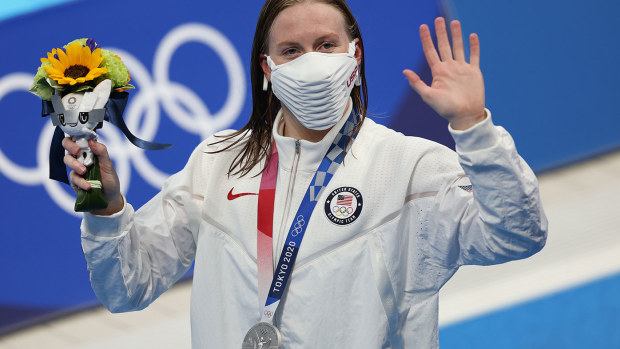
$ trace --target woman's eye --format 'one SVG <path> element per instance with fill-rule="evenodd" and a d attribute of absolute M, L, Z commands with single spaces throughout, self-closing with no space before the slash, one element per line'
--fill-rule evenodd
<path fill-rule="evenodd" d="M 321 48 L 325 50 L 330 50 L 334 48 L 334 45 L 331 43 L 325 43 L 321 45 Z"/>
<path fill-rule="evenodd" d="M 284 51 L 284 55 L 289 56 L 295 55 L 297 52 L 297 50 L 292 48 L 291 48 L 289 49 L 288 49 Z"/>
<path fill-rule="evenodd" d="M 88 122 L 89 117 L 89 113 L 87 112 L 80 112 L 79 115 L 79 119 L 80 123 L 85 124 L 87 122 Z"/>

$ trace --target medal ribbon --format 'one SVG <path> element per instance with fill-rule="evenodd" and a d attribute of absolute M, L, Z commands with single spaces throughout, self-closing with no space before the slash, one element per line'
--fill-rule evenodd
<path fill-rule="evenodd" d="M 259 310 L 266 300 L 270 282 L 273 275 L 273 249 L 272 244 L 275 191 L 277 178 L 278 154 L 275 142 L 273 140 L 270 159 L 263 172 L 259 191 L 258 202 L 257 235 L 257 252 L 259 304 Z"/>
<path fill-rule="evenodd" d="M 277 164 L 278 158 L 275 140 L 272 144 L 271 158 L 262 175 L 258 201 L 257 242 L 258 282 L 260 304 L 266 298 L 264 309 L 261 315 L 261 322 L 273 323 L 273 317 L 282 297 L 292 270 L 311 215 L 321 194 L 330 181 L 343 160 L 344 149 L 354 130 L 357 120 L 357 113 L 353 111 L 334 139 L 330 147 L 314 175 L 297 212 L 290 228 L 281 254 L 275 272 L 272 271 L 272 242 L 275 189 L 277 178 Z M 271 278 L 271 283 L 268 289 L 269 278 Z"/>

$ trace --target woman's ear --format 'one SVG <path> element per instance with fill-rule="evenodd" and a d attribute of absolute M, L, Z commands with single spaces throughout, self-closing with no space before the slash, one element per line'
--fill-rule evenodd
<path fill-rule="evenodd" d="M 359 45 L 359 38 L 355 38 L 357 39 L 354 39 L 355 45 L 355 57 L 357 61 L 358 66 L 361 65 L 362 59 L 362 51 L 360 46 Z"/>
<path fill-rule="evenodd" d="M 271 71 L 267 62 L 267 58 L 264 54 L 260 54 L 259 57 L 259 62 L 262 69 L 266 78 L 270 81 L 270 77 Z"/>

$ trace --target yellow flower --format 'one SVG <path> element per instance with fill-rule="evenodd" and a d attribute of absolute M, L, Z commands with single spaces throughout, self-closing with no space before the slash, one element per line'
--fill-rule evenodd
<path fill-rule="evenodd" d="M 41 58 L 41 62 L 49 62 L 52 66 L 42 66 L 47 71 L 49 78 L 55 80 L 59 84 L 68 84 L 73 85 L 92 80 L 106 73 L 108 69 L 99 67 L 104 58 L 101 55 L 101 49 L 98 48 L 93 51 L 87 46 L 83 46 L 77 42 L 66 47 L 66 52 L 61 49 L 53 49 L 52 52 L 47 54 L 47 58 Z M 54 58 L 55 54 L 58 58 Z"/>

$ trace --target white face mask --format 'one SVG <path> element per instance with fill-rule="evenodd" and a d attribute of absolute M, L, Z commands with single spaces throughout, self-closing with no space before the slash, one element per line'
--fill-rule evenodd
<path fill-rule="evenodd" d="M 355 52 L 355 42 L 350 42 L 348 53 L 334 53 L 308 52 L 289 62 L 277 65 L 267 56 L 267 62 L 271 70 L 271 80 L 273 93 L 291 112 L 304 127 L 314 130 L 325 130 L 335 125 L 345 112 L 351 91 L 355 84 L 359 84 L 358 79 L 359 72 Z"/>

